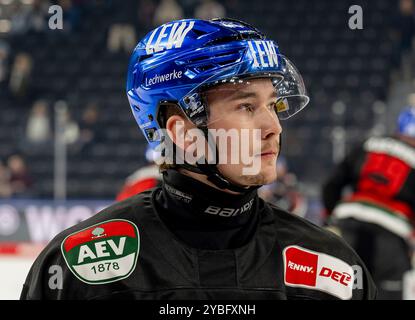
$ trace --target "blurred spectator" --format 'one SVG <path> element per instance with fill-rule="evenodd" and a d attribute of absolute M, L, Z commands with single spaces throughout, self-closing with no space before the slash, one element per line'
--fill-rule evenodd
<path fill-rule="evenodd" d="M 12 189 L 10 183 L 10 173 L 7 167 L 0 161 L 0 198 L 8 198 L 10 197 L 12 193 Z"/>
<path fill-rule="evenodd" d="M 30 7 L 26 7 L 19 1 L 14 1 L 11 6 L 12 6 L 11 11 L 11 28 L 10 32 L 15 35 L 19 34 L 23 34 L 27 32 L 29 28 L 28 21 L 28 19 L 30 11 Z"/>
<path fill-rule="evenodd" d="M 45 0 L 34 0 L 33 3 L 32 7 L 28 14 L 28 27 L 29 31 L 40 32 L 44 32 L 47 28 L 48 14 L 48 10 L 50 5 L 49 1 Z"/>
<path fill-rule="evenodd" d="M 50 5 L 50 2 L 46 0 L 35 0 L 29 5 L 22 5 L 22 2 L 18 1 L 14 1 L 12 9 L 11 24 L 11 34 L 23 34 L 29 31 L 38 32 L 42 32 L 46 30 L 47 26 L 48 13 L 48 9 Z"/>
<path fill-rule="evenodd" d="M 80 136 L 80 132 L 79 125 L 73 120 L 71 115 L 69 111 L 65 111 L 65 122 L 64 135 L 64 139 L 67 145 L 75 145 L 79 140 Z"/>
<path fill-rule="evenodd" d="M 10 156 L 8 160 L 8 168 L 10 171 L 10 179 L 11 191 L 13 196 L 25 195 L 29 192 L 31 187 L 33 183 L 32 179 L 28 171 L 25 163 L 23 159 L 20 155 L 15 154 Z"/>
<path fill-rule="evenodd" d="M 75 31 L 78 29 L 80 22 L 80 10 L 78 6 L 73 5 L 72 1 L 70 0 L 59 0 L 58 3 L 62 8 L 63 10 L 63 30 L 67 32 Z"/>
<path fill-rule="evenodd" d="M 136 44 L 136 33 L 134 27 L 130 24 L 116 23 L 110 26 L 108 35 L 107 44 L 108 50 L 113 53 L 123 50 L 127 53 L 130 53 Z"/>
<path fill-rule="evenodd" d="M 397 16 L 394 20 L 394 35 L 397 47 L 394 58 L 394 64 L 398 67 L 403 59 L 403 63 L 409 62 L 410 58 L 408 55 L 411 51 L 413 38 L 415 34 L 415 10 L 413 0 L 399 0 L 399 12 Z M 407 67 L 408 71 L 409 71 L 410 66 Z"/>
<path fill-rule="evenodd" d="M 138 0 L 123 0 L 115 5 L 119 14 L 112 14 L 110 23 L 107 24 L 110 25 L 107 36 L 107 47 L 110 52 L 115 53 L 121 51 L 123 51 L 129 54 L 137 43 L 136 30 L 134 25 L 137 24 L 138 15 L 139 9 L 139 5 Z"/>
<path fill-rule="evenodd" d="M 35 102 L 32 108 L 31 113 L 28 120 L 26 128 L 26 136 L 27 140 L 31 143 L 43 143 L 49 140 L 51 134 L 50 121 L 48 111 L 48 107 L 46 101 L 40 100 Z"/>
<path fill-rule="evenodd" d="M 90 102 L 87 106 L 82 116 L 81 126 L 80 133 L 80 137 L 81 147 L 83 151 L 89 148 L 93 144 L 100 141 L 100 134 L 98 121 L 99 117 L 98 108 L 97 104 L 94 102 Z"/>
<path fill-rule="evenodd" d="M 181 19 L 183 18 L 183 11 L 180 5 L 174 0 L 161 0 L 160 4 L 158 6 L 155 12 L 153 25 L 160 25 L 170 21 Z"/>
<path fill-rule="evenodd" d="M 15 96 L 19 97 L 23 97 L 28 93 L 31 73 L 32 71 L 32 63 L 33 65 L 32 59 L 30 55 L 26 53 L 20 53 L 16 55 L 11 71 L 9 85 L 10 90 Z"/>
<path fill-rule="evenodd" d="M 7 76 L 8 70 L 8 63 L 10 51 L 10 48 L 7 42 L 0 39 L 0 84 L 4 81 L 5 81 Z"/>
<path fill-rule="evenodd" d="M 209 19 L 218 18 L 222 18 L 226 16 L 226 12 L 224 6 L 214 0 L 203 0 L 196 8 L 194 14 L 195 18 L 209 20 Z"/>

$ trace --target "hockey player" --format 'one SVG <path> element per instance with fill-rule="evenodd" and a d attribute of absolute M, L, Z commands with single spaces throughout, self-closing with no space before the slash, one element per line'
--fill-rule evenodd
<path fill-rule="evenodd" d="M 128 72 L 127 93 L 134 117 L 151 147 L 163 153 L 163 186 L 135 196 L 109 207 L 93 217 L 59 234 L 38 257 L 28 276 L 21 295 L 22 299 L 327 299 L 374 299 L 376 290 L 369 274 L 357 254 L 339 237 L 283 210 L 266 203 L 257 195 L 257 188 L 276 179 L 276 159 L 279 153 L 281 131 L 280 119 L 288 118 L 304 108 L 309 100 L 301 77 L 294 65 L 280 53 L 277 45 L 255 28 L 243 22 L 229 19 L 203 20 L 188 19 L 167 23 L 153 30 L 141 40 L 132 55 Z M 51 265 L 62 269 L 62 288 L 49 287 Z M 233 139 L 237 144 L 228 144 Z"/>
<path fill-rule="evenodd" d="M 366 264 L 373 277 L 377 287 L 379 299 L 402 299 L 403 274 L 411 268 L 411 246 L 413 235 L 413 225 L 415 205 L 415 109 L 411 107 L 402 111 L 398 120 L 398 129 L 395 135 L 380 137 L 371 137 L 362 144 L 358 146 L 339 164 L 323 187 L 323 200 L 327 214 L 331 214 L 330 224 L 338 229 L 347 242 L 353 247 Z M 342 191 L 347 187 L 352 187 L 352 193 L 342 199 Z"/>

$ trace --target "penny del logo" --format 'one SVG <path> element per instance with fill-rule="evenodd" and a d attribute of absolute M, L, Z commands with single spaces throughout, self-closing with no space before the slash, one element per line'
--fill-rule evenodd
<path fill-rule="evenodd" d="M 115 220 L 109 220 L 74 233 L 65 238 L 61 246 L 62 253 L 69 268 L 74 275 L 80 280 L 89 284 L 99 284 L 117 281 L 125 278 L 129 276 L 135 268 L 139 252 L 140 242 L 138 228 L 131 222 L 126 220 L 119 219 Z"/>
<path fill-rule="evenodd" d="M 354 272 L 353 267 L 344 261 L 327 254 L 310 250 L 295 245 L 286 247 L 283 251 L 284 264 L 285 268 L 284 281 L 287 286 L 294 287 L 299 287 L 321 291 L 345 300 L 350 299 L 353 294 Z"/>

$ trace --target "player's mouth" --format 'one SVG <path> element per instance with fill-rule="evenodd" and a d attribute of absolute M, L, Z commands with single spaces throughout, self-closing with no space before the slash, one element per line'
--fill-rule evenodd
<path fill-rule="evenodd" d="M 268 150 L 270 151 L 265 151 L 260 154 L 261 158 L 264 159 L 269 159 L 273 158 L 277 156 L 277 152 L 273 150 Z"/>

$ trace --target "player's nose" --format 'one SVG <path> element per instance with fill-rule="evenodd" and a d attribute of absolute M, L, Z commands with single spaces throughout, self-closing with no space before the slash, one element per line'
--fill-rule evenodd
<path fill-rule="evenodd" d="M 272 111 L 268 109 L 267 109 L 261 113 L 261 127 L 260 125 L 261 131 L 261 138 L 264 140 L 268 139 L 273 136 L 277 136 L 277 137 L 281 134 L 283 129 L 279 120 L 278 116 L 275 111 Z"/>

